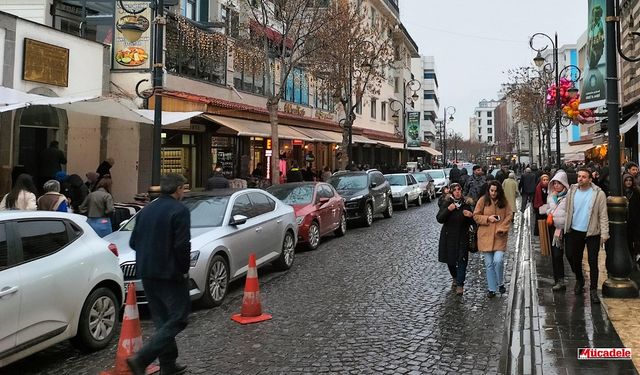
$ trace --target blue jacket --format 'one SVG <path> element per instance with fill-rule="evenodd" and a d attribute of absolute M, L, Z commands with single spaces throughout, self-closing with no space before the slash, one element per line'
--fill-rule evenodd
<path fill-rule="evenodd" d="M 129 242 L 131 248 L 136 251 L 136 271 L 138 277 L 150 279 L 181 280 L 187 277 L 190 264 L 190 213 L 186 206 L 169 195 L 163 195 L 142 209 L 136 217 L 136 223 Z"/>

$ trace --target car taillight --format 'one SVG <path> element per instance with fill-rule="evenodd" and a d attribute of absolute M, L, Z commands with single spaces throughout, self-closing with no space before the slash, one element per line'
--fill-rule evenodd
<path fill-rule="evenodd" d="M 108 248 L 117 258 L 118 256 L 118 249 L 116 245 L 112 243 L 111 242 L 108 246 Z"/>

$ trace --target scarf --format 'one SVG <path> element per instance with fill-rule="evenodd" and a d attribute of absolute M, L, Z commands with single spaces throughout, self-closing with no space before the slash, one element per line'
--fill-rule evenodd
<path fill-rule="evenodd" d="M 567 195 L 568 191 L 566 190 L 564 190 L 564 191 L 554 195 L 552 195 L 555 205 L 556 203 L 557 205 L 561 198 L 563 198 Z"/>

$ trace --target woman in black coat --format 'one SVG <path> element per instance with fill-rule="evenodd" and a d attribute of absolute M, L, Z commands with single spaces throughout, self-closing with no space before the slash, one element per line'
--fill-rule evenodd
<path fill-rule="evenodd" d="M 469 242 L 468 234 L 469 226 L 474 224 L 473 215 L 473 208 L 464 198 L 461 185 L 455 183 L 450 186 L 451 190 L 451 197 L 444 201 L 439 210 L 437 217 L 437 221 L 443 224 L 440 235 L 439 244 L 438 260 L 447 264 L 450 273 L 453 279 L 452 287 L 456 287 L 456 295 L 462 295 L 466 272 L 468 258 Z"/>
<path fill-rule="evenodd" d="M 640 232 L 638 229 L 640 226 L 640 188 L 636 185 L 633 177 L 629 174 L 623 174 L 623 192 L 628 201 L 627 218 L 627 231 L 628 247 L 634 261 L 640 262 Z"/>

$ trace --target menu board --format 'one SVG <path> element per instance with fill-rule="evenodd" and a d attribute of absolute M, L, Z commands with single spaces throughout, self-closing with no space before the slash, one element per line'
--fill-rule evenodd
<path fill-rule="evenodd" d="M 118 70 L 143 70 L 150 69 L 151 65 L 151 27 L 152 12 L 148 1 L 122 1 L 124 8 L 121 6 L 121 2 L 117 0 L 116 4 L 114 21 L 115 23 L 115 28 L 113 47 L 113 69 Z"/>

